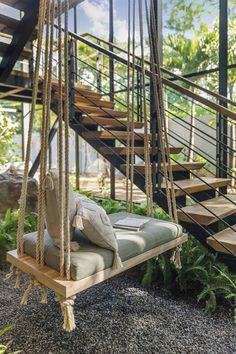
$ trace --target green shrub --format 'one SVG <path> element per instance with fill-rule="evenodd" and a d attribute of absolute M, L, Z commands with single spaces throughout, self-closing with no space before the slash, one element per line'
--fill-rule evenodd
<path fill-rule="evenodd" d="M 18 211 L 12 211 L 9 209 L 6 213 L 3 221 L 0 221 L 0 265 L 4 263 L 6 260 L 6 252 L 8 251 L 16 248 L 16 240 L 18 221 Z M 37 216 L 36 214 L 31 212 L 27 212 L 25 217 L 24 228 L 24 229 L 26 233 L 34 231 L 37 229 Z"/>
<path fill-rule="evenodd" d="M 204 303 L 204 313 L 207 314 L 215 311 L 218 303 L 223 299 L 229 303 L 233 308 L 236 300 L 236 276 L 230 273 L 227 266 L 217 261 L 216 256 L 208 252 L 197 240 L 190 236 L 189 239 L 183 246 L 181 254 L 182 269 L 176 269 L 170 259 L 170 253 L 163 254 L 157 259 L 150 260 L 146 265 L 143 277 L 143 284 L 147 286 L 156 281 L 161 282 L 166 288 L 181 292 L 194 294 L 198 302 Z M 236 321 L 236 312 L 234 315 Z"/>
<path fill-rule="evenodd" d="M 12 344 L 12 341 L 11 341 L 6 344 L 4 344 L 0 343 L 0 354 L 4 354 L 7 353 L 8 350 L 10 345 Z M 8 325 L 8 326 L 4 328 L 1 330 L 0 331 L 0 339 L 9 331 L 15 326 L 13 325 Z M 15 354 L 20 353 L 20 351 L 17 351 L 9 353 L 10 354 Z"/>

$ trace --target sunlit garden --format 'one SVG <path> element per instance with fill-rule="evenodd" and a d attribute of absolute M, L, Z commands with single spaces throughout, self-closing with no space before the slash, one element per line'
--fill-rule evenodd
<path fill-rule="evenodd" d="M 35 353 L 62 354 L 66 353 L 137 354 L 143 353 L 180 354 L 236 354 L 236 295 L 236 82 L 235 22 L 236 2 L 232 0 L 207 1 L 193 0 L 0 0 L 0 353 Z"/>

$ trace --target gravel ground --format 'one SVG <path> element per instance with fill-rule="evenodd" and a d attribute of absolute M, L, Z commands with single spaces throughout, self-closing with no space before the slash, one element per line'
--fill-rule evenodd
<path fill-rule="evenodd" d="M 14 329 L 4 337 L 5 342 L 13 338 L 12 350 L 18 349 L 27 354 L 66 354 L 70 353 L 79 354 L 114 354 L 118 353 L 133 354 L 157 353 L 180 354 L 236 354 L 236 335 L 231 316 L 222 307 L 212 316 L 205 317 L 202 313 L 202 309 L 189 301 L 173 297 L 171 294 L 154 286 L 148 289 L 143 289 L 137 279 L 135 271 L 130 271 L 123 275 L 87 290 L 78 296 L 75 307 L 75 315 L 77 328 L 72 334 L 62 332 L 62 322 L 58 306 L 55 302 L 52 291 L 48 295 L 48 305 L 42 305 L 38 303 L 39 297 L 37 290 L 33 292 L 28 305 L 23 307 L 19 306 L 22 290 L 12 289 L 12 284 L 2 283 L 6 271 L 2 270 L 0 274 L 0 328 L 10 323 L 15 323 Z M 27 286 L 24 278 L 22 286 Z"/>

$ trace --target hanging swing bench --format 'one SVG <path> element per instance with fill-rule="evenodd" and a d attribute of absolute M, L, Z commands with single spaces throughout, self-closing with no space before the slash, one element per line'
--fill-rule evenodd
<path fill-rule="evenodd" d="M 30 282 L 24 293 L 21 303 L 25 305 L 33 287 L 39 287 L 42 291 L 42 303 L 47 303 L 46 288 L 53 290 L 60 305 L 64 319 L 64 330 L 71 331 L 75 328 L 73 309 L 75 296 L 82 291 L 163 253 L 173 249 L 173 259 L 180 267 L 180 248 L 187 238 L 178 224 L 172 172 L 166 167 L 170 164 L 163 101 L 161 75 L 157 47 L 152 45 L 150 33 L 157 35 L 155 26 L 151 32 L 150 25 L 155 22 L 150 20 L 148 13 L 153 15 L 153 0 L 150 0 L 150 11 L 146 8 L 147 22 L 150 44 L 152 60 L 156 57 L 156 63 L 152 62 L 152 78 L 154 85 L 154 98 L 158 124 L 163 132 L 159 137 L 168 206 L 168 211 L 172 222 L 166 222 L 152 218 L 153 206 L 151 166 L 149 150 L 145 76 L 144 43 L 142 15 L 142 1 L 139 0 L 140 35 L 144 118 L 144 132 L 146 195 L 147 199 L 148 221 L 139 232 L 121 229 L 113 230 L 112 225 L 117 221 L 128 217 L 145 218 L 128 212 L 132 210 L 132 196 L 134 164 L 134 94 L 130 103 L 129 86 L 127 97 L 127 107 L 133 107 L 129 110 L 127 129 L 128 134 L 127 145 L 128 150 L 127 161 L 126 181 L 127 212 L 116 213 L 108 216 L 93 202 L 80 196 L 79 203 L 71 209 L 72 192 L 69 182 L 69 80 L 68 65 L 62 66 L 62 62 L 67 63 L 69 59 L 68 36 L 68 0 L 63 0 L 64 26 L 63 32 L 61 27 L 62 9 L 61 0 L 41 0 L 39 10 L 38 37 L 33 86 L 31 111 L 20 205 L 17 238 L 17 250 L 8 252 L 7 259 L 12 265 L 11 272 L 6 278 L 16 275 L 16 287 L 20 287 L 20 274 L 24 273 L 30 275 Z M 45 66 L 42 79 L 43 85 L 43 107 L 41 121 L 41 145 L 38 206 L 38 231 L 24 236 L 24 225 L 30 156 L 34 118 L 40 77 L 39 72 L 45 26 Z M 58 158 L 57 180 L 53 180 L 51 172 L 47 170 L 48 162 L 48 134 L 51 116 L 50 112 L 51 104 L 53 47 L 56 40 L 58 44 L 58 142 L 57 146 Z M 134 92 L 135 44 L 135 1 L 133 1 L 133 52 L 130 56 L 130 34 L 131 0 L 128 0 L 129 23 L 128 44 L 128 77 L 132 84 L 132 92 Z M 98 216 L 92 217 L 92 222 L 103 219 L 103 227 L 99 229 L 94 228 L 86 234 L 85 229 L 86 218 L 82 218 L 83 213 L 76 214 L 77 205 L 83 206 L 84 210 L 96 212 Z M 58 23 L 58 36 L 54 39 L 54 20 L 56 16 Z M 74 227 L 74 236 L 72 241 L 70 230 Z M 130 68 L 132 68 L 132 79 L 130 80 Z M 52 215 L 57 207 L 57 214 Z M 45 220 L 47 227 L 45 231 Z"/>

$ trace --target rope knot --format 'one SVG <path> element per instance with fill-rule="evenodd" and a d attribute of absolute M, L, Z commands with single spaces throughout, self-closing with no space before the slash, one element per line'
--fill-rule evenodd
<path fill-rule="evenodd" d="M 64 319 L 63 328 L 66 332 L 70 332 L 74 330 L 76 328 L 74 316 L 74 311 L 73 309 L 76 296 L 72 296 L 68 298 L 64 298 L 63 296 L 56 294 L 56 301 L 60 303 L 62 314 Z"/>
<path fill-rule="evenodd" d="M 172 261 L 177 269 L 181 269 L 182 268 L 181 259 L 181 254 L 182 248 L 181 246 L 177 246 L 173 251 L 172 255 L 170 260 Z"/>

